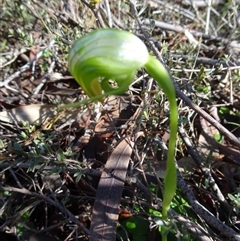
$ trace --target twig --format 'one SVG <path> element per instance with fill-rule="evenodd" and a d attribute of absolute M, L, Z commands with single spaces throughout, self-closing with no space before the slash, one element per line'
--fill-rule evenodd
<path fill-rule="evenodd" d="M 226 225 L 218 219 L 210 212 L 203 206 L 199 203 L 191 190 L 187 185 L 184 180 L 179 171 L 178 172 L 178 187 L 180 188 L 187 198 L 193 210 L 199 215 L 209 224 L 216 229 L 222 234 L 229 238 L 230 238 L 231 241 L 240 241 L 240 235 L 238 234 L 232 229 Z"/>
<path fill-rule="evenodd" d="M 185 226 L 188 231 L 197 239 L 195 240 L 204 241 L 213 241 L 213 240 L 210 236 L 209 238 L 209 233 L 208 233 L 199 225 L 191 221 L 180 215 L 176 212 L 173 210 L 171 208 L 169 212 L 172 217 L 180 223 Z"/>
<path fill-rule="evenodd" d="M 109 27 L 112 28 L 112 17 L 110 8 L 109 3 L 109 1 L 107 0 L 103 1 L 105 2 L 105 6 L 107 15 L 108 23 Z"/>
<path fill-rule="evenodd" d="M 55 42 L 55 40 L 52 40 L 48 46 L 41 51 L 35 56 L 33 60 L 30 61 L 26 64 L 20 68 L 21 69 L 17 71 L 2 82 L 0 84 L 0 88 L 3 87 L 7 87 L 10 82 L 21 75 L 21 74 L 32 66 L 32 64 L 44 54 L 44 52 L 51 48 Z"/>
<path fill-rule="evenodd" d="M 201 158 L 198 153 L 195 152 L 192 146 L 192 144 L 185 131 L 182 126 L 179 129 L 179 132 L 187 148 L 188 153 L 189 153 L 199 168 L 200 168 L 204 175 L 206 179 L 209 179 L 209 183 L 211 187 L 216 194 L 218 198 L 228 209 L 229 212 L 231 207 L 230 207 L 220 189 L 217 185 L 214 179 L 211 174 L 210 170 L 203 165 L 201 159 Z"/>
<path fill-rule="evenodd" d="M 207 113 L 200 107 L 192 102 L 179 88 L 174 79 L 174 82 L 177 96 L 183 100 L 188 106 L 194 110 L 211 124 L 215 127 L 231 141 L 238 147 L 240 147 L 240 140 L 228 130 L 217 121 L 210 115 Z"/>
<path fill-rule="evenodd" d="M 39 200 L 36 200 L 38 201 L 33 202 L 29 205 L 26 207 L 15 213 L 14 214 L 14 215 L 7 219 L 0 227 L 0 231 L 1 231 L 5 230 L 7 226 L 14 226 L 22 216 L 25 213 L 29 210 L 30 210 L 38 205 L 43 201 Z"/>
<path fill-rule="evenodd" d="M 96 21 L 97 19 L 99 23 L 102 28 L 106 28 L 106 26 L 103 20 L 99 10 L 95 10 L 91 5 L 84 0 L 81 0 L 81 2 L 89 8 L 93 13 L 96 19 Z"/>
<path fill-rule="evenodd" d="M 55 67 L 57 52 L 57 51 L 56 49 L 56 53 L 55 53 L 51 63 L 46 74 L 43 77 L 40 83 L 36 88 L 33 95 L 37 95 L 46 82 L 49 77 L 53 71 L 54 67 Z"/>
<path fill-rule="evenodd" d="M 17 188 L 9 186 L 4 186 L 0 185 L 0 191 L 3 191 L 16 192 L 31 196 L 38 198 L 36 199 L 41 199 L 59 209 L 62 213 L 67 215 L 70 220 L 81 228 L 81 229 L 85 234 L 89 235 L 89 230 L 82 225 L 74 215 L 63 206 L 59 203 L 57 203 L 53 200 L 43 195 L 37 193 L 31 192 L 28 190 L 24 188 Z"/>
<path fill-rule="evenodd" d="M 171 57 L 176 58 L 184 60 L 189 60 L 193 59 L 196 60 L 197 63 L 200 63 L 214 66 L 219 65 L 221 65 L 225 68 L 230 67 L 232 71 L 232 69 L 237 68 L 239 69 L 240 65 L 240 62 L 223 61 L 223 60 L 212 59 L 204 57 L 190 56 L 185 55 L 171 54 L 170 58 Z"/>
<path fill-rule="evenodd" d="M 186 5 L 194 5 L 196 7 L 206 7 L 208 4 L 206 0 L 183 0 L 183 2 L 182 3 Z M 225 0 L 212 0 L 212 5 L 217 5 L 225 2 L 223 1 Z"/>
<path fill-rule="evenodd" d="M 236 42 L 237 41 L 232 41 L 229 39 L 214 36 L 193 30 L 187 29 L 179 25 L 176 25 L 159 21 L 150 19 L 144 19 L 142 24 L 147 25 L 152 25 L 153 21 L 155 26 L 164 29 L 171 31 L 178 32 L 183 32 L 183 34 L 186 30 L 189 32 L 193 35 L 197 37 L 199 37 L 205 39 L 220 41 L 225 44 L 228 44 L 229 47 L 240 50 L 240 43 Z"/>
<path fill-rule="evenodd" d="M 205 34 L 208 34 L 209 32 L 210 17 L 211 13 L 211 8 L 212 0 L 208 0 L 207 11 L 206 21 Z"/>

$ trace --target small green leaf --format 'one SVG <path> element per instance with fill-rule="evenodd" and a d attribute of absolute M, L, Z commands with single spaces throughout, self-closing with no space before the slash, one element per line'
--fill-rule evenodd
<path fill-rule="evenodd" d="M 214 134 L 214 138 L 217 142 L 221 142 L 222 140 L 222 136 L 220 132 L 218 132 Z"/>
<path fill-rule="evenodd" d="M 47 50 L 47 52 L 46 50 L 43 54 L 43 57 L 48 58 L 53 54 L 51 52 Z"/>
<path fill-rule="evenodd" d="M 136 227 L 136 223 L 128 221 L 127 223 L 126 221 L 126 227 L 129 229 L 135 229 Z"/>
<path fill-rule="evenodd" d="M 81 172 L 78 172 L 74 173 L 74 177 L 76 177 L 76 178 L 75 182 L 78 183 L 83 175 L 83 172 L 79 171 Z"/>
<path fill-rule="evenodd" d="M 228 114 L 230 111 L 228 107 L 220 107 L 219 110 L 219 112 L 221 115 Z"/>

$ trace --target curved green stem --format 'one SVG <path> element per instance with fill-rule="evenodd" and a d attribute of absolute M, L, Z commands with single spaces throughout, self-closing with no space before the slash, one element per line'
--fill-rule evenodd
<path fill-rule="evenodd" d="M 168 216 L 168 211 L 170 207 L 171 202 L 175 194 L 176 188 L 177 178 L 177 174 L 174 157 L 175 157 L 176 138 L 178 126 L 178 111 L 176 99 L 175 90 L 168 72 L 164 66 L 156 59 L 150 56 L 148 61 L 145 67 L 148 72 L 158 83 L 163 90 L 165 94 L 166 94 L 170 104 L 170 136 L 168 148 L 167 165 L 164 181 L 164 189 L 162 209 L 162 216 L 163 220 L 166 220 Z M 167 240 L 167 237 L 165 233 L 168 227 L 162 227 L 162 240 Z"/>
<path fill-rule="evenodd" d="M 163 90 L 167 97 L 170 103 L 170 135 L 168 151 L 167 162 L 167 167 L 164 182 L 163 210 L 162 214 L 164 219 L 168 218 L 167 217 L 167 212 L 169 209 L 171 201 L 174 196 L 176 188 L 177 177 L 174 156 L 175 158 L 175 153 L 176 139 L 178 124 L 178 112 L 176 100 L 175 90 L 170 77 L 167 71 L 163 65 L 156 59 L 150 55 L 150 59 L 145 67 L 149 74 L 158 82 L 160 86 Z"/>

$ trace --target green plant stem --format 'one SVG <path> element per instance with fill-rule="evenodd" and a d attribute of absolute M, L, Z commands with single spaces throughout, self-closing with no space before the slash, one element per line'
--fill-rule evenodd
<path fill-rule="evenodd" d="M 109 96 L 105 94 L 103 94 L 101 95 L 96 96 L 86 99 L 82 100 L 82 101 L 66 104 L 64 104 L 57 107 L 58 111 L 59 111 L 69 108 L 73 108 L 80 107 L 80 106 L 89 104 L 93 102 L 99 101 L 101 102 L 104 97 Z"/>
<path fill-rule="evenodd" d="M 156 59 L 154 57 L 150 56 L 148 61 L 145 67 L 147 71 L 158 83 L 163 90 L 167 97 L 169 101 L 170 105 L 170 136 L 168 148 L 167 165 L 164 181 L 164 192 L 163 197 L 162 216 L 163 220 L 166 220 L 168 216 L 168 211 L 170 207 L 171 202 L 175 194 L 177 181 L 177 174 L 174 157 L 175 157 L 176 138 L 178 126 L 178 112 L 176 98 L 175 90 L 168 72 L 164 66 Z M 165 233 L 168 227 L 162 227 L 162 240 L 167 240 L 167 237 Z"/>

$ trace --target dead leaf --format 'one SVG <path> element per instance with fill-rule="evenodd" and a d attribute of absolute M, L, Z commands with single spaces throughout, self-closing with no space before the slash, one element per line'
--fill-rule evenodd
<path fill-rule="evenodd" d="M 16 123 L 20 124 L 23 122 L 28 122 L 31 124 L 35 122 L 43 123 L 47 118 L 52 117 L 57 114 L 56 113 L 56 106 L 52 105 L 47 105 L 33 104 L 31 105 L 21 106 L 4 111 L 0 112 L 0 121 L 3 122 L 12 123 L 16 122 Z"/>
<path fill-rule="evenodd" d="M 51 118 L 53 118 L 58 115 L 57 106 L 55 105 L 48 105 L 34 104 L 30 104 L 32 105 L 21 106 L 0 112 L 0 122 L 4 122 L 12 124 L 16 123 L 18 124 L 22 124 L 23 122 L 27 122 L 30 124 L 34 124 L 38 123 L 39 125 L 42 124 Z M 81 113 L 78 108 L 70 108 L 65 110 L 64 115 L 61 116 L 61 120 L 64 124 L 65 123 L 69 121 L 79 121 L 79 125 L 83 124 L 83 126 L 87 128 L 89 121 L 86 121 L 90 118 L 89 116 L 91 115 L 91 111 L 87 110 Z"/>
<path fill-rule="evenodd" d="M 218 160 L 222 158 L 223 157 L 219 154 L 218 143 L 215 139 L 214 136 L 219 133 L 218 129 L 217 129 L 203 118 L 204 117 L 200 117 L 200 121 L 202 129 L 201 133 L 200 133 L 198 141 L 198 145 L 197 149 L 199 152 L 205 159 L 206 161 L 209 157 L 210 154 L 214 160 Z M 216 107 L 212 107 L 210 110 L 211 113 L 214 118 L 220 122 L 220 120 L 217 114 L 217 112 Z"/>
<path fill-rule="evenodd" d="M 184 176 L 186 175 L 187 176 L 194 173 L 195 170 L 198 169 L 198 168 L 195 162 L 192 158 L 193 157 L 189 157 L 186 156 L 182 157 L 179 161 L 178 159 L 177 165 L 178 163 L 179 170 L 182 174 Z"/>
<path fill-rule="evenodd" d="M 36 56 L 37 51 L 36 50 L 35 46 L 33 46 L 30 48 L 29 59 L 31 62 Z"/>
<path fill-rule="evenodd" d="M 95 201 L 93 211 L 91 224 L 90 231 L 90 240 L 95 241 L 116 240 L 116 226 L 119 214 L 119 206 L 122 194 L 123 189 L 128 166 L 129 162 L 131 156 L 134 143 L 129 137 L 124 138 L 114 150 L 106 163 L 105 168 L 102 174 L 99 182 Z M 142 133 L 138 135 L 139 137 Z"/>

